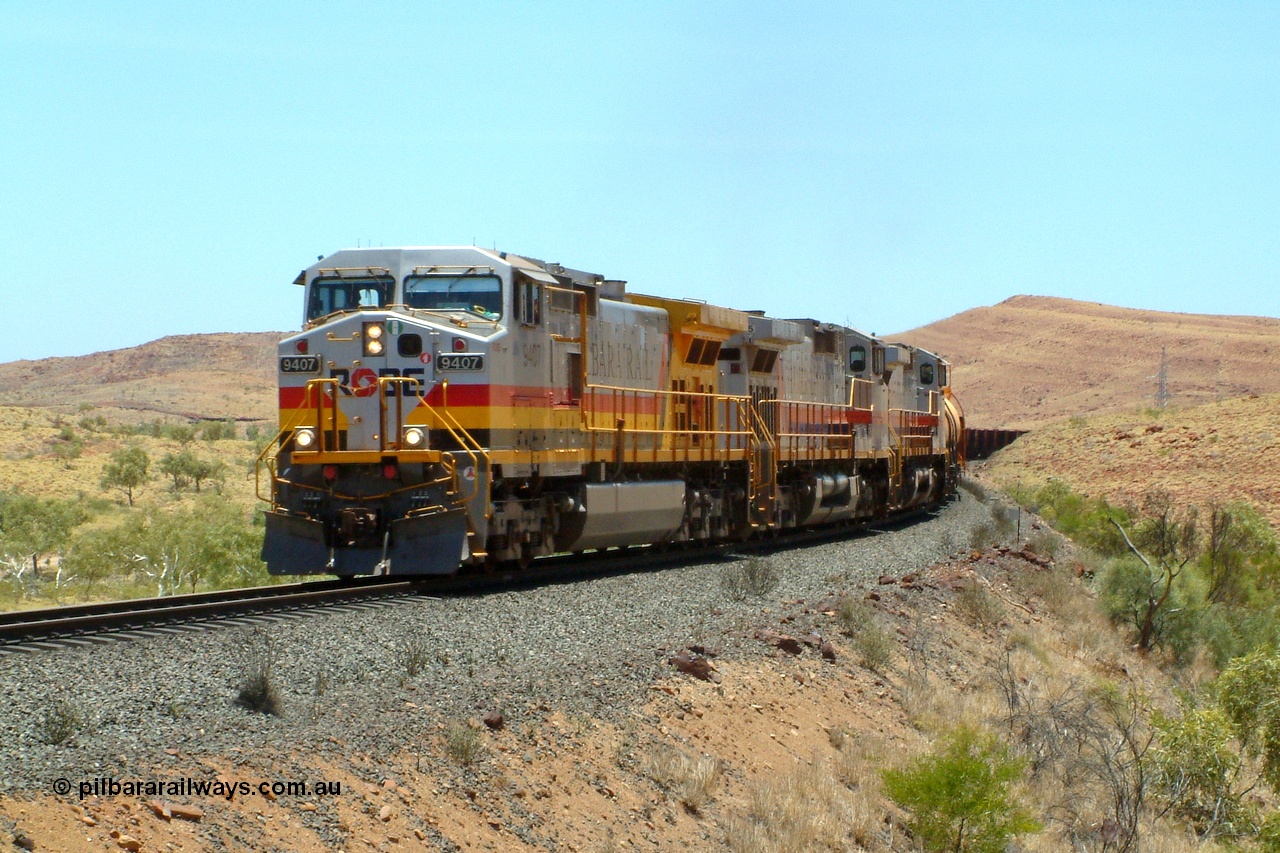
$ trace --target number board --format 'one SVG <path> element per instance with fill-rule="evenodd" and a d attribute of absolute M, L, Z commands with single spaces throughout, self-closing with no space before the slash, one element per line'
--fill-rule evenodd
<path fill-rule="evenodd" d="M 320 372 L 321 361 L 318 355 L 309 355 L 305 356 L 288 356 L 280 358 L 280 369 L 282 373 L 310 373 L 315 374 Z"/>
<path fill-rule="evenodd" d="M 437 358 L 437 371 L 481 371 L 484 367 L 484 356 L 480 354 L 440 354 Z"/>

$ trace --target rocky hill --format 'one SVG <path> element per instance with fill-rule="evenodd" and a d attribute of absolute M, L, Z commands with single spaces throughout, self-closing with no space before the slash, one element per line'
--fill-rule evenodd
<path fill-rule="evenodd" d="M 264 332 L 171 336 L 135 347 L 82 356 L 0 363 L 0 406 L 48 407 L 73 411 L 86 403 L 105 410 L 115 409 L 147 416 L 173 416 L 189 418 L 229 418 L 270 421 L 276 417 L 275 349 L 284 332 Z"/>

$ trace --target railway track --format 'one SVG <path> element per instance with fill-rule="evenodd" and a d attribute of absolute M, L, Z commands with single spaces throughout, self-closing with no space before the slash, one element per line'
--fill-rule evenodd
<path fill-rule="evenodd" d="M 42 647 L 77 638 L 116 635 L 173 625 L 214 624 L 221 621 L 332 606 L 416 596 L 466 596 L 643 571 L 779 551 L 831 541 L 866 532 L 888 532 L 923 514 L 916 512 L 871 526 L 844 524 L 698 548 L 661 548 L 645 546 L 539 559 L 527 568 L 410 579 L 392 576 L 303 582 L 270 586 L 0 613 L 0 651 Z"/>
<path fill-rule="evenodd" d="M 161 625 L 222 619 L 247 615 L 286 611 L 356 600 L 412 594 L 413 584 L 404 580 L 375 578 L 356 582 L 331 580 L 141 599 L 66 606 L 36 610 L 18 611 L 0 614 L 0 647 L 152 627 Z"/>

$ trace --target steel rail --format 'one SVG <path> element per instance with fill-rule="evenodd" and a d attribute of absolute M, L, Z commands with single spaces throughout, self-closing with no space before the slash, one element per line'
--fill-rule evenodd
<path fill-rule="evenodd" d="M 401 578 L 374 578 L 355 580 L 328 580 L 142 599 L 115 601 L 0 613 L 0 646 L 170 624 L 280 611 L 368 598 L 407 594 L 413 591 L 413 584 Z"/>

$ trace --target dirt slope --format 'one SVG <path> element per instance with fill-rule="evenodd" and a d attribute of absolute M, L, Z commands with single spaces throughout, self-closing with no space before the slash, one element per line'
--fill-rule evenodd
<path fill-rule="evenodd" d="M 891 336 L 942 354 L 955 364 L 953 383 L 972 427 L 1030 428 L 1079 415 L 1136 411 L 1154 406 L 1162 348 L 1167 349 L 1167 386 L 1174 405 L 1187 406 L 1248 395 L 1280 392 L 1280 318 L 1180 314 L 1128 309 L 1051 297 L 1017 295 L 994 306 L 973 309 L 927 326 Z"/>

